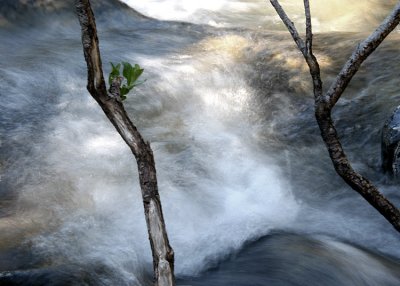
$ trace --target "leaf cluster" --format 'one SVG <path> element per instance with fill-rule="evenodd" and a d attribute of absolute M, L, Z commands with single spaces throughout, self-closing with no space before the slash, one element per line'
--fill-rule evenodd
<path fill-rule="evenodd" d="M 121 100 L 125 100 L 128 93 L 136 86 L 142 83 L 137 81 L 139 77 L 140 77 L 144 70 L 137 63 L 133 66 L 129 63 L 125 62 L 119 63 L 115 65 L 114 63 L 110 62 L 112 69 L 109 75 L 109 82 L 110 86 L 115 78 L 119 77 L 123 78 L 122 83 L 120 89 L 120 94 Z M 122 72 L 122 76 L 120 75 L 121 66 L 123 67 Z"/>

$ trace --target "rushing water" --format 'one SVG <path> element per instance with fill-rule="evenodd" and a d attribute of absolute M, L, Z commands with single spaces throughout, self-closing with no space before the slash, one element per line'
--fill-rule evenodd
<path fill-rule="evenodd" d="M 124 1 L 140 12 L 157 19 L 144 17 L 111 0 L 94 1 L 105 72 L 109 72 L 108 62 L 129 61 L 144 66 L 146 82 L 126 99 L 125 105 L 134 122 L 152 146 L 155 154 L 162 202 L 170 240 L 176 254 L 176 271 L 179 285 L 400 285 L 400 237 L 383 218 L 335 174 L 313 117 L 313 100 L 307 68 L 289 36 L 266 1 L 244 0 L 186 1 L 178 0 Z M 136 285 L 150 285 L 152 267 L 135 162 L 128 149 L 86 90 L 86 71 L 80 39 L 80 29 L 71 7 L 71 1 L 50 1 L 39 7 L 26 9 L 16 1 L 6 0 L 0 6 L 1 153 L 0 162 L 0 285 Z M 356 169 L 373 179 L 383 193 L 400 206 L 399 186 L 382 174 L 380 167 L 380 130 L 391 111 L 399 104 L 400 36 L 397 29 L 361 69 L 337 106 L 335 117 L 344 146 Z M 382 19 L 396 1 L 365 0 L 361 1 L 312 1 L 316 34 L 315 47 L 326 85 L 330 83 L 353 48 Z M 283 2 L 300 27 L 303 20 L 301 6 L 289 0 Z"/>

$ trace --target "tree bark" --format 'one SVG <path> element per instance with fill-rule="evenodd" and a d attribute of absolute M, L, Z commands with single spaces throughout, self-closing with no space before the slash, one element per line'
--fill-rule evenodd
<path fill-rule="evenodd" d="M 108 94 L 103 75 L 102 66 L 95 21 L 89 0 L 76 0 L 75 4 L 77 13 L 81 27 L 84 56 L 87 64 L 88 78 L 87 88 L 92 97 L 96 100 L 109 120 L 114 126 L 131 150 L 137 162 L 140 184 L 144 207 L 146 221 L 153 259 L 153 264 L 156 286 L 167 286 L 175 285 L 174 272 L 174 253 L 169 243 L 162 211 L 161 203 L 157 184 L 156 171 L 153 153 L 149 143 L 144 141 L 141 135 L 128 116 L 121 101 L 119 100 L 120 82 L 114 82 L 112 94 Z"/>
<path fill-rule="evenodd" d="M 400 232 L 400 211 L 386 198 L 377 189 L 372 182 L 355 171 L 352 167 L 343 149 L 333 121 L 331 115 L 332 109 L 365 59 L 376 49 L 385 38 L 400 22 L 400 1 L 393 10 L 376 30 L 365 40 L 359 44 L 341 70 L 327 92 L 323 95 L 323 89 L 319 65 L 317 60 L 312 51 L 312 37 L 311 14 L 308 0 L 304 0 L 304 5 L 306 20 L 306 43 L 302 40 L 293 23 L 289 18 L 277 0 L 269 0 L 288 29 L 299 49 L 302 53 L 308 65 L 313 82 L 315 105 L 315 114 L 321 133 L 321 135 L 326 145 L 333 164 L 336 171 L 345 182 L 356 191 L 365 199 L 389 221 L 396 230 Z"/>

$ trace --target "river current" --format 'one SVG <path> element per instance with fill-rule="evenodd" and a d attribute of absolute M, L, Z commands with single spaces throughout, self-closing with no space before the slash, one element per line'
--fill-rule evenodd
<path fill-rule="evenodd" d="M 161 198 L 169 237 L 176 256 L 177 285 L 400 285 L 400 236 L 387 221 L 336 175 L 314 119 L 312 88 L 307 68 L 294 43 L 267 1 L 245 0 L 184 1 L 180 0 L 124 0 L 125 4 L 112 0 L 93 0 L 105 75 L 110 71 L 109 62 L 129 61 L 143 66 L 145 83 L 137 87 L 124 103 L 133 121 L 154 149 Z M 86 68 L 83 56 L 78 22 L 73 12 L 73 1 L 19 1 L 5 0 L 0 3 L 0 174 L 0 285 L 151 285 L 152 264 L 135 161 L 130 152 L 86 90 Z M 344 147 L 355 168 L 375 182 L 381 191 L 396 205 L 400 206 L 399 185 L 381 172 L 380 135 L 385 121 L 400 102 L 400 30 L 396 29 L 364 64 L 336 106 L 334 116 Z M 311 1 L 315 34 L 315 52 L 321 65 L 324 84 L 327 88 L 355 46 L 376 27 L 397 1 L 364 0 L 360 1 L 336 0 L 332 1 Z M 302 32 L 304 24 L 301 1 L 287 0 L 281 2 Z"/>

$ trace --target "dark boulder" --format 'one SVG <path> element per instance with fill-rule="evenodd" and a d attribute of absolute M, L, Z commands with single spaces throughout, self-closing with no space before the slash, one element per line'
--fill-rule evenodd
<path fill-rule="evenodd" d="M 394 111 L 388 120 L 386 121 L 382 131 L 382 145 L 381 143 L 382 164 L 383 170 L 395 176 L 396 177 L 400 177 L 400 105 Z"/>

